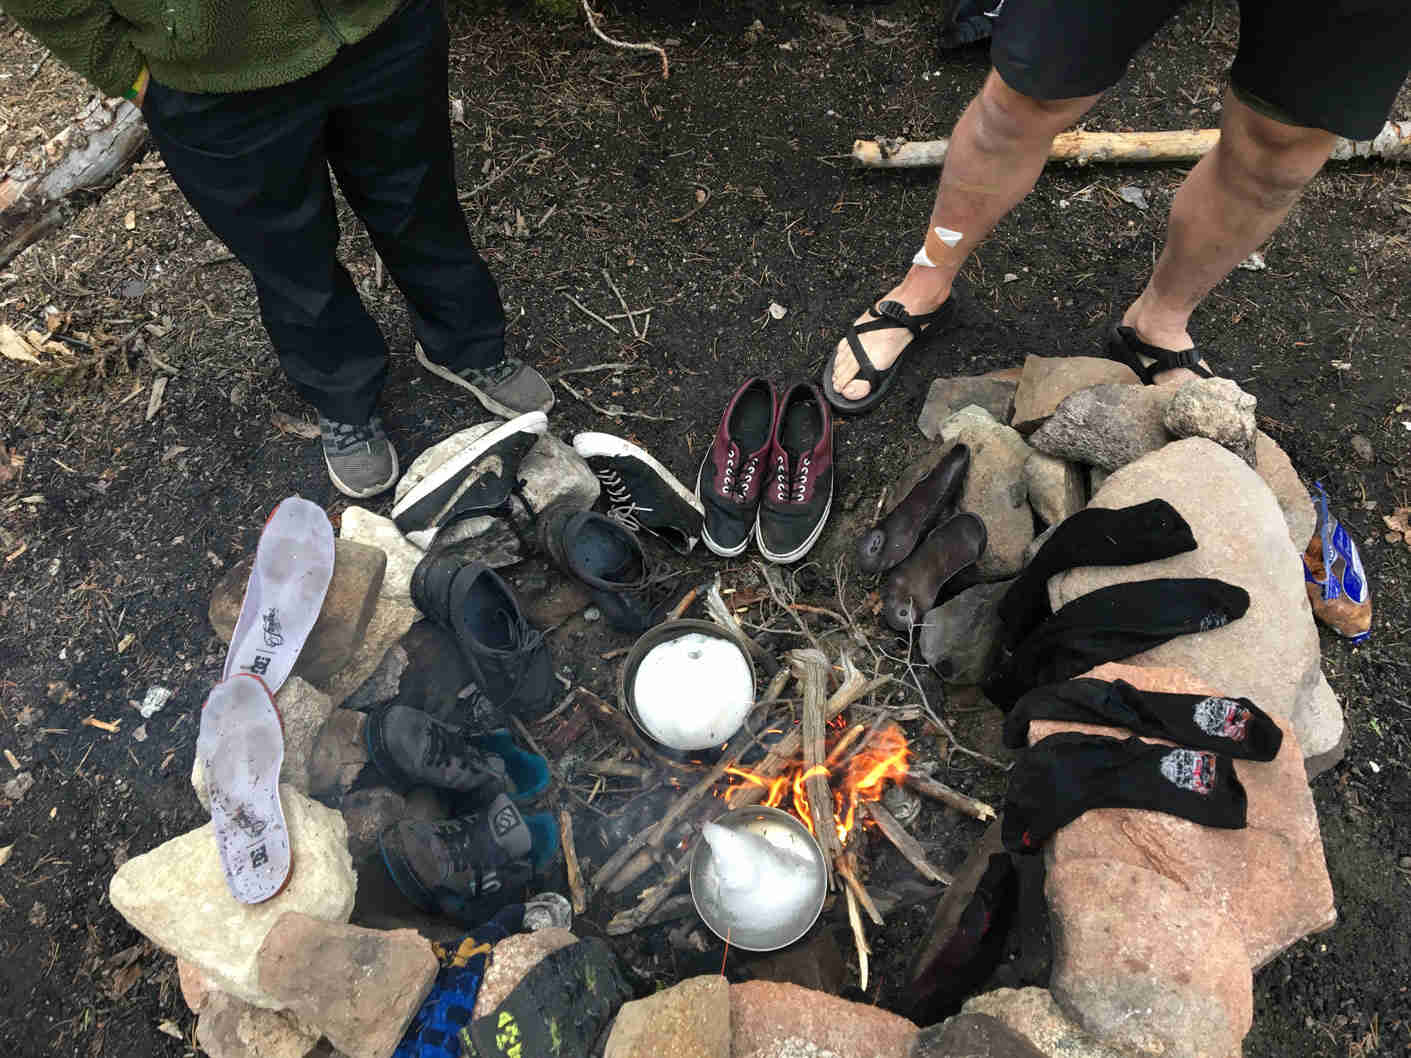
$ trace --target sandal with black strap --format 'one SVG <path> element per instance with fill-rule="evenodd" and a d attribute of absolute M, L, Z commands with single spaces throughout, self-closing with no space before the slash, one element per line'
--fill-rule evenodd
<path fill-rule="evenodd" d="M 1201 363 L 1202 355 L 1197 348 L 1182 350 L 1170 350 L 1154 346 L 1141 341 L 1133 328 L 1115 324 L 1109 331 L 1105 351 L 1106 358 L 1126 364 L 1134 371 L 1145 385 L 1153 385 L 1157 374 L 1177 368 L 1186 368 L 1201 378 L 1211 378 L 1216 377 Z"/>
<path fill-rule="evenodd" d="M 833 376 L 836 354 L 829 359 L 819 383 L 830 405 L 840 413 L 850 415 L 867 414 L 878 404 L 891 386 L 903 356 L 913 352 L 918 345 L 935 337 L 950 324 L 954 316 L 954 298 L 949 298 L 931 313 L 912 315 L 898 300 L 883 300 L 871 310 L 878 318 L 849 326 L 846 339 L 858 366 L 856 377 L 870 384 L 870 390 L 866 396 L 856 400 L 846 398 L 834 387 Z M 889 329 L 904 329 L 912 332 L 912 340 L 900 352 L 897 359 L 890 367 L 880 370 L 871 362 L 859 339 L 860 334 Z"/>

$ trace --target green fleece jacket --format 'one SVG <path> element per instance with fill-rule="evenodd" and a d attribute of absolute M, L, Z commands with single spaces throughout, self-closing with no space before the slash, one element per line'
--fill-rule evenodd
<path fill-rule="evenodd" d="M 112 97 L 128 91 L 145 65 L 158 83 L 191 92 L 236 92 L 268 87 L 297 80 L 323 68 L 342 45 L 357 42 L 372 32 L 396 10 L 403 0 L 3 0 L 4 10 L 50 49 L 53 55 Z"/>

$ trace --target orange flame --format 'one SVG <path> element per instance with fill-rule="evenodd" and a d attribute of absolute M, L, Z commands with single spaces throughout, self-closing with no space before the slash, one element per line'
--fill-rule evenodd
<path fill-rule="evenodd" d="M 780 776 L 770 779 L 740 767 L 727 768 L 727 774 L 741 781 L 724 795 L 728 798 L 733 791 L 751 785 L 765 791 L 761 802 L 768 807 L 780 807 L 788 795 L 792 812 L 814 833 L 805 784 L 810 777 L 820 774 L 827 776 L 832 791 L 834 824 L 840 842 L 845 844 L 856 826 L 858 803 L 880 800 L 887 781 L 900 782 L 907 772 L 908 748 L 905 735 L 897 725 L 889 724 L 877 730 L 861 750 L 848 757 L 844 751 L 836 760 L 830 755 L 827 763 L 806 768 L 801 761 L 792 762 Z M 846 724 L 834 729 L 830 727 L 830 741 L 835 744 L 843 737 Z"/>

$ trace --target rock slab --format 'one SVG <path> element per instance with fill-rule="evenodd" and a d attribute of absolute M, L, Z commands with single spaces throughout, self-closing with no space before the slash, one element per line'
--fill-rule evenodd
<path fill-rule="evenodd" d="M 607 1041 L 604 1058 L 727 1058 L 731 1055 L 730 984 L 720 975 L 704 975 L 685 980 L 670 988 L 643 999 L 626 1003 L 620 1008 Z"/>
<path fill-rule="evenodd" d="M 930 385 L 925 403 L 918 419 L 919 431 L 929 440 L 935 441 L 939 438 L 941 425 L 956 411 L 971 405 L 983 408 L 1002 424 L 1008 422 L 1013 409 L 1017 384 L 1014 380 L 985 375 L 947 378 L 936 378 Z"/>
<path fill-rule="evenodd" d="M 357 506 L 352 506 L 344 510 L 340 520 L 339 538 L 379 549 L 386 555 L 386 567 L 379 593 L 383 598 L 410 601 L 410 582 L 413 571 L 425 553 L 403 536 L 392 520 Z"/>
<path fill-rule="evenodd" d="M 1066 859 L 1049 869 L 1047 887 L 1054 940 L 1054 963 L 1050 991 L 1064 1011 L 1095 1036 L 1118 1047 L 1175 1058 L 1224 1058 L 1237 1050 L 1253 1019 L 1252 976 L 1239 934 L 1221 912 L 1164 875 L 1131 864 L 1091 859 Z"/>
<path fill-rule="evenodd" d="M 378 836 L 387 827 L 410 816 L 405 799 L 402 795 L 386 787 L 369 787 L 352 792 L 343 798 L 340 809 L 347 825 L 349 853 L 354 864 L 360 864 L 378 851 Z"/>
<path fill-rule="evenodd" d="M 1053 457 L 1094 465 L 1112 471 L 1164 446 L 1171 438 L 1164 424 L 1164 408 L 1171 397 L 1168 386 L 1097 385 L 1077 391 L 1066 397 L 1049 418 L 1028 438 L 1032 447 Z"/>
<path fill-rule="evenodd" d="M 256 1007 L 226 993 L 214 992 L 207 1001 L 197 1022 L 196 1039 L 201 1049 L 212 1058 L 303 1058 L 315 1049 L 320 1038 L 318 1031 L 303 1025 L 289 1014 Z"/>
<path fill-rule="evenodd" d="M 569 929 L 552 927 L 528 933 L 513 935 L 495 945 L 476 1002 L 473 1017 L 477 1019 L 494 1011 L 509 995 L 531 969 L 550 953 L 577 942 L 577 938 Z"/>
<path fill-rule="evenodd" d="M 288 786 L 282 786 L 281 795 L 295 865 L 283 892 L 259 905 L 240 904 L 228 892 L 210 823 L 125 862 L 109 883 L 110 903 L 131 925 L 158 946 L 199 969 L 212 986 L 259 1007 L 279 1009 L 283 1004 L 260 987 L 256 964 L 257 950 L 279 917 L 290 910 L 330 922 L 345 922 L 352 911 L 356 881 L 347 847 L 347 829 L 340 814 L 313 801 Z"/>
<path fill-rule="evenodd" d="M 338 799 L 351 788 L 370 759 L 365 736 L 368 714 L 349 709 L 337 709 L 321 728 L 316 739 L 309 766 L 309 783 L 314 796 Z"/>
<path fill-rule="evenodd" d="M 341 923 L 330 923 L 299 913 L 285 913 L 274 923 L 257 954 L 259 985 L 302 1021 L 317 1027 L 336 1048 L 353 1058 L 390 1058 L 433 984 L 439 965 L 429 943 L 414 930 L 371 930 Z"/>
<path fill-rule="evenodd" d="M 530 539 L 537 526 L 547 526 L 554 510 L 586 510 L 592 507 L 601 492 L 599 482 L 584 460 L 568 445 L 550 433 L 544 433 L 520 464 L 519 477 L 525 482 L 524 493 L 537 516 L 537 522 L 528 516 L 517 499 L 512 500 L 513 517 Z M 524 558 L 519 538 L 503 519 L 487 516 L 465 520 L 437 536 L 436 547 L 468 554 L 494 567 L 508 566 Z M 437 467 L 503 423 L 497 419 L 460 430 L 418 455 L 397 484 L 395 495 L 397 500 Z"/>
<path fill-rule="evenodd" d="M 387 561 L 381 550 L 351 541 L 335 540 L 334 570 L 323 606 L 291 672 L 313 684 L 320 684 L 329 679 L 347 663 L 366 627 L 379 593 Z M 233 566 L 216 586 L 209 605 L 208 616 L 213 629 L 222 642 L 229 644 L 238 619 L 254 558 L 253 553 Z"/>
<path fill-rule="evenodd" d="M 1053 868 L 1073 862 L 1098 860 L 1157 870 L 1233 926 L 1241 940 L 1247 963 L 1257 969 L 1304 935 L 1330 927 L 1337 919 L 1315 808 L 1305 776 L 1301 750 L 1285 719 L 1279 721 L 1286 733 L 1280 752 L 1273 762 L 1234 761 L 1235 770 L 1247 794 L 1247 826 L 1239 830 L 1211 829 L 1165 813 L 1116 808 L 1091 810 L 1055 834 L 1048 849 L 1050 899 L 1065 898 Z M 1169 693 L 1214 695 L 1218 686 L 1174 669 L 1108 663 L 1086 674 L 1105 680 L 1124 679 L 1138 688 Z M 1029 735 L 1031 743 L 1058 731 L 1071 730 L 1126 737 L 1120 729 L 1053 721 L 1033 721 Z M 1070 898 L 1082 899 L 1081 887 Z"/>
<path fill-rule="evenodd" d="M 748 1058 L 778 1054 L 787 1041 L 799 1041 L 803 1055 L 808 1045 L 844 1058 L 906 1058 L 919 1030 L 908 1020 L 874 1006 L 852 1002 L 788 984 L 763 981 L 753 981 L 730 985 L 731 1058 Z"/>
<path fill-rule="evenodd" d="M 1042 1053 L 1054 1058 L 1131 1058 L 1128 1054 L 1101 1042 L 1070 1019 L 1057 1004 L 1048 990 L 1031 987 L 1020 989 L 1000 989 L 972 997 L 963 1005 L 962 1014 L 983 1014 L 993 1017 L 1030 1042 Z"/>
<path fill-rule="evenodd" d="M 1086 505 L 1086 477 L 1082 466 L 1035 451 L 1030 454 L 1024 465 L 1024 479 L 1028 489 L 1029 504 L 1046 526 L 1056 526 Z"/>
<path fill-rule="evenodd" d="M 910 1058 L 1047 1058 L 1029 1040 L 990 1015 L 974 1013 L 957 1015 L 936 1026 L 923 1030 L 918 1037 Z"/>
<path fill-rule="evenodd" d="M 328 694 L 334 706 L 340 706 L 379 669 L 387 653 L 422 615 L 412 603 L 376 597 L 374 609 L 359 641 L 345 666 L 320 686 Z"/>
<path fill-rule="evenodd" d="M 1023 469 L 1031 450 L 1019 433 L 1007 426 L 998 423 L 977 408 L 966 408 L 951 420 L 961 420 L 953 438 L 970 449 L 970 464 L 958 506 L 960 510 L 974 513 L 984 521 L 988 533 L 986 549 L 975 567 L 981 579 L 992 580 L 1013 577 L 1021 568 L 1024 549 L 1034 537 L 1033 518 L 1028 504 Z"/>
<path fill-rule="evenodd" d="M 1101 384 L 1122 385 L 1140 385 L 1140 379 L 1127 365 L 1099 357 L 1041 357 L 1033 355 L 1026 357 L 1014 399 L 1012 425 L 1023 433 L 1031 432 L 1053 413 L 1066 397 L 1077 391 Z"/>

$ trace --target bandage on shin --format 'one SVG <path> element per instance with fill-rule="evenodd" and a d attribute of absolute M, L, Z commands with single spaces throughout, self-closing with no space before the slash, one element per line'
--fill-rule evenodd
<path fill-rule="evenodd" d="M 923 246 L 913 258 L 913 264 L 928 267 L 936 267 L 936 261 L 940 256 L 942 248 L 954 248 L 964 237 L 963 233 L 941 226 L 932 226 L 927 232 Z"/>

